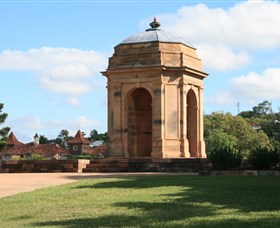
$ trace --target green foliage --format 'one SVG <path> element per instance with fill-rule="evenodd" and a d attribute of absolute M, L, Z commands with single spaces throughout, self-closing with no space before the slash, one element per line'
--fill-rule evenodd
<path fill-rule="evenodd" d="M 254 168 L 259 169 L 269 169 L 276 165 L 279 161 L 279 151 L 277 150 L 270 150 L 266 148 L 258 148 L 256 149 L 251 151 L 250 155 L 249 153 L 248 161 Z"/>
<path fill-rule="evenodd" d="M 41 155 L 36 154 L 32 154 L 31 156 L 32 157 L 28 159 L 31 160 L 49 160 L 49 158 L 47 158 Z"/>
<path fill-rule="evenodd" d="M 236 147 L 242 154 L 245 159 L 249 152 L 250 151 L 258 147 L 263 147 L 272 148 L 270 141 L 268 137 L 262 130 L 256 131 L 243 117 L 239 116 L 234 116 L 229 113 L 220 113 L 216 112 L 205 116 L 205 139 L 206 143 L 207 153 L 210 153 L 213 149 L 218 150 L 222 147 L 227 146 Z"/>
<path fill-rule="evenodd" d="M 89 160 L 93 160 L 97 159 L 97 155 L 93 154 L 95 155 L 91 155 L 87 153 L 83 153 L 79 155 L 70 155 L 69 154 L 68 159 L 72 160 L 85 159 Z"/>
<path fill-rule="evenodd" d="M 225 147 L 235 147 L 236 145 L 236 144 L 231 136 L 224 132 L 220 129 L 215 129 L 211 131 L 206 139 L 207 147 L 207 154 L 210 154 L 215 151 L 221 149 Z"/>
<path fill-rule="evenodd" d="M 19 161 L 20 160 L 24 160 L 20 157 L 22 156 L 17 155 L 13 155 L 11 160 Z"/>
<path fill-rule="evenodd" d="M 50 143 L 50 140 L 46 137 L 44 135 L 40 135 L 39 142 L 41 144 L 46 144 Z"/>
<path fill-rule="evenodd" d="M 90 137 L 87 138 L 88 140 L 92 142 L 97 141 L 102 141 L 106 142 L 107 138 L 107 132 L 103 133 L 97 133 L 99 132 L 95 129 L 94 129 L 90 131 Z"/>
<path fill-rule="evenodd" d="M 279 142 L 280 140 L 280 112 L 273 112 L 272 108 L 272 104 L 268 101 L 263 101 L 263 102 L 254 107 L 253 107 L 252 111 L 245 111 L 240 113 L 239 116 L 241 116 L 246 119 L 246 121 L 252 125 L 258 125 L 263 132 L 271 139 L 276 138 Z"/>
<path fill-rule="evenodd" d="M 242 160 L 242 155 L 239 150 L 236 149 L 232 146 L 226 146 L 215 149 L 213 149 L 209 155 L 208 153 L 208 156 L 212 163 L 214 168 L 218 170 L 229 170 L 231 169 L 240 167 Z"/>
<path fill-rule="evenodd" d="M 4 127 L 0 128 L 0 153 L 5 146 L 7 142 L 8 138 L 8 134 L 10 130 L 10 128 L 8 127 Z M 4 108 L 4 104 L 2 103 L 0 103 L 0 127 L 3 124 L 8 116 L 8 114 L 6 113 L 2 113 L 2 109 Z"/>
<path fill-rule="evenodd" d="M 73 138 L 73 137 L 69 135 L 69 131 L 65 129 L 62 129 L 56 139 L 53 139 L 49 141 L 51 142 L 59 145 L 63 148 L 68 149 L 68 145 L 67 141 Z"/>
<path fill-rule="evenodd" d="M 266 100 L 264 101 L 263 102 L 258 104 L 258 105 L 253 107 L 253 111 L 256 115 L 260 115 L 271 114 L 272 112 L 272 106 L 271 102 L 270 102 Z"/>

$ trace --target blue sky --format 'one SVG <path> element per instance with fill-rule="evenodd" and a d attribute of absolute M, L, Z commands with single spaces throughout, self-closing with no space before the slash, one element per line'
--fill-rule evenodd
<path fill-rule="evenodd" d="M 280 1 L 274 1 L 139 1 L 39 1 L 0 1 L 0 102 L 5 104 L 4 111 L 9 114 L 6 123 L 22 142 L 30 141 L 35 133 L 51 138 L 56 138 L 61 129 L 68 129 L 73 135 L 79 128 L 88 135 L 91 129 L 97 129 L 99 133 L 107 131 L 107 108 L 106 79 L 99 73 L 107 68 L 108 58 L 112 55 L 114 46 L 132 34 L 144 31 L 148 26 L 155 16 L 161 24 L 161 28 L 182 37 L 196 47 L 205 72 L 209 73 L 209 77 L 204 80 L 205 89 L 204 110 L 208 114 L 214 111 L 237 113 L 237 102 L 240 102 L 240 111 L 248 110 L 264 100 L 272 101 L 274 111 L 278 111 L 280 104 Z"/>

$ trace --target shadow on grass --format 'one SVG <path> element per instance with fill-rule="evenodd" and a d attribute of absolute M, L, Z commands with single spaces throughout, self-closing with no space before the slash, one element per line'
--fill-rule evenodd
<path fill-rule="evenodd" d="M 180 227 L 199 228 L 197 227 L 204 228 L 214 227 L 217 228 L 234 228 L 238 227 L 247 228 L 253 228 L 257 227 L 268 228 L 279 227 L 280 219 L 267 218 L 263 219 L 263 218 L 250 221 L 246 221 L 235 219 L 220 220 L 206 221 L 197 221 L 194 223 L 181 225 L 177 224 L 158 224 L 154 221 L 147 220 L 144 216 L 140 221 L 139 217 L 129 216 L 103 216 L 98 218 L 81 218 L 73 219 L 62 221 L 52 221 L 33 224 L 37 227 L 65 227 L 69 228 L 104 227 L 141 227 L 145 228 L 150 227 L 166 227 L 175 228 Z"/>
<path fill-rule="evenodd" d="M 183 202 L 185 201 L 198 203 L 207 202 L 217 205 L 221 205 L 240 210 L 244 212 L 259 211 L 267 211 L 280 210 L 280 179 L 277 177 L 261 177 L 227 176 L 211 177 L 213 176 L 206 177 L 175 176 L 171 177 L 135 177 L 123 178 L 119 181 L 108 181 L 91 185 L 85 185 L 77 187 L 79 188 L 125 188 L 146 189 L 160 187 L 177 186 L 185 188 L 184 191 L 174 194 L 166 195 L 173 199 L 174 202 L 178 201 Z"/>
<path fill-rule="evenodd" d="M 69 220 L 59 221 L 51 221 L 33 224 L 36 226 L 52 226 L 76 228 L 81 227 L 174 227 L 182 226 L 193 227 L 278 227 L 280 220 L 279 212 L 280 208 L 279 202 L 280 196 L 280 178 L 270 177 L 190 177 L 181 176 L 173 177 L 133 177 L 111 180 L 109 179 L 104 182 L 98 183 L 94 183 L 91 185 L 85 184 L 74 188 L 85 189 L 83 188 L 96 189 L 117 188 L 121 191 L 123 189 L 145 189 L 149 191 L 148 189 L 172 186 L 175 187 L 180 187 L 180 191 L 159 196 L 164 198 L 164 202 L 150 201 L 130 201 L 113 203 L 113 207 L 118 211 L 124 208 L 135 211 L 140 211 L 139 216 L 119 215 L 106 215 L 95 218 L 74 218 Z M 257 216 L 250 217 L 250 212 L 256 212 L 261 214 Z M 276 217 L 265 213 L 270 211 L 277 213 Z M 218 214 L 224 209 L 225 216 Z M 236 213 L 239 217 L 231 214 Z"/>

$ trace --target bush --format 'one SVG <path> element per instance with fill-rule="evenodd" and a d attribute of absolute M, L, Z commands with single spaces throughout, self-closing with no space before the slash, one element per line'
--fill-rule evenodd
<path fill-rule="evenodd" d="M 18 155 L 14 155 L 13 157 L 12 155 L 12 160 L 19 161 L 23 159 Z"/>
<path fill-rule="evenodd" d="M 43 156 L 44 155 L 32 154 L 30 159 L 28 160 L 48 160 L 50 159 Z"/>
<path fill-rule="evenodd" d="M 97 159 L 97 155 L 91 155 L 87 153 L 83 153 L 79 155 L 71 155 L 67 158 L 71 160 L 85 159 L 89 160 L 93 160 Z"/>
<path fill-rule="evenodd" d="M 214 168 L 218 170 L 227 170 L 235 168 L 240 167 L 242 160 L 242 155 L 239 150 L 231 146 L 225 146 L 225 147 L 214 150 L 212 150 L 210 154 L 208 156 L 211 161 Z"/>
<path fill-rule="evenodd" d="M 276 150 L 270 150 L 266 148 L 257 148 L 259 149 L 252 150 L 249 155 L 248 160 L 249 164 L 251 164 L 254 168 L 259 169 L 269 169 L 276 165 L 279 161 L 279 152 Z"/>

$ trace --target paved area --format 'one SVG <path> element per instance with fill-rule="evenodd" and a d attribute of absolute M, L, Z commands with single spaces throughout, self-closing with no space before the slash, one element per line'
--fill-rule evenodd
<path fill-rule="evenodd" d="M 28 192 L 32 191 L 36 189 L 64 184 L 70 183 L 81 179 L 90 178 L 122 177 L 131 176 L 159 175 L 197 175 L 193 173 L 191 174 L 183 173 L 0 173 L 0 198 L 8 196 L 17 194 L 23 192 Z"/>

